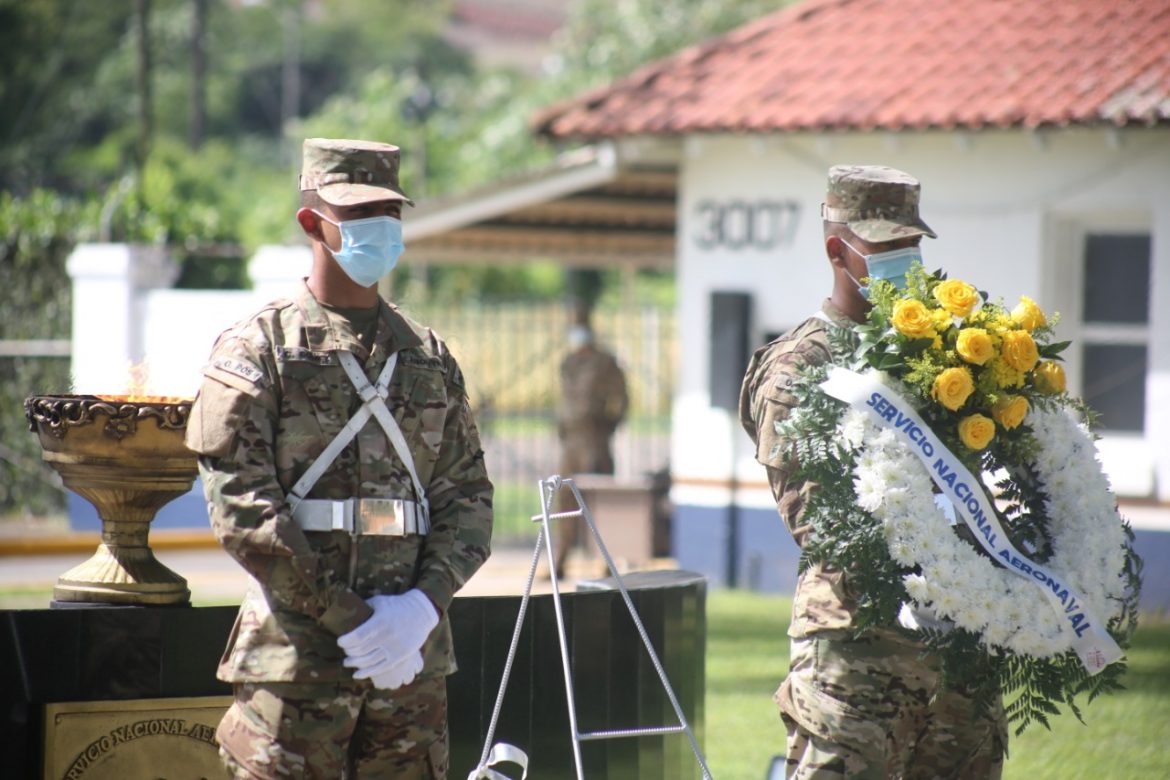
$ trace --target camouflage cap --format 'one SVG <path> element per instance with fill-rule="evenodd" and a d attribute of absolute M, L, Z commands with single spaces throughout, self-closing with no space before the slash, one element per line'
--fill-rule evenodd
<path fill-rule="evenodd" d="M 917 235 L 937 237 L 933 230 L 920 218 L 918 208 L 921 185 L 915 178 L 899 170 L 885 166 L 867 165 L 837 165 L 830 168 L 823 217 L 826 221 L 844 223 L 863 241 L 879 243 Z"/>
<path fill-rule="evenodd" d="M 315 190 L 326 203 L 336 206 L 345 206 L 374 201 L 397 200 L 413 205 L 413 201 L 403 193 L 398 182 L 399 160 L 399 147 L 389 144 L 359 140 L 310 138 L 303 143 L 303 161 L 300 183 L 301 191 Z"/>

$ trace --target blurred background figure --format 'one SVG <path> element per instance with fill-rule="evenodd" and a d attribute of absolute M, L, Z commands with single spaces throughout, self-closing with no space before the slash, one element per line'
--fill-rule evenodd
<path fill-rule="evenodd" d="M 625 416 L 629 402 L 624 373 L 611 353 L 596 344 L 594 334 L 587 321 L 579 322 L 570 329 L 568 336 L 570 351 L 560 365 L 561 399 L 558 414 L 558 432 L 561 448 L 560 474 L 564 476 L 583 474 L 614 474 L 614 464 L 611 443 L 615 430 Z M 567 557 L 580 536 L 581 519 L 559 520 L 556 565 L 556 577 L 561 580 L 564 576 Z M 569 492 L 563 490 L 558 497 L 558 511 L 570 511 L 576 508 Z"/>

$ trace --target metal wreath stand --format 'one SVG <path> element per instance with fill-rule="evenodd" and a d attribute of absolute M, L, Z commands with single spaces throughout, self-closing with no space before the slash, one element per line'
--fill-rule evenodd
<path fill-rule="evenodd" d="M 621 738 L 671 734 L 685 732 L 705 780 L 713 780 L 704 757 L 615 564 L 606 547 L 579 490 L 571 478 L 554 475 L 539 481 L 542 514 L 532 516 L 532 521 L 541 523 L 503 674 L 478 766 L 468 775 L 468 780 L 511 780 L 508 776 L 493 768 L 500 763 L 514 763 L 522 768 L 521 780 L 527 779 L 528 756 L 520 748 L 503 742 L 492 744 L 517 648 L 542 548 L 546 539 L 550 574 L 555 572 L 555 557 L 549 521 L 583 518 L 607 565 L 677 717 L 679 724 L 656 727 L 642 727 L 581 733 L 577 723 L 574 690 L 571 675 L 568 648 L 558 580 L 554 573 L 551 580 L 573 750 L 573 755 L 577 780 L 584 780 L 580 747 L 582 742 Z M 578 509 L 555 514 L 551 511 L 554 497 L 562 487 L 571 490 Z"/>

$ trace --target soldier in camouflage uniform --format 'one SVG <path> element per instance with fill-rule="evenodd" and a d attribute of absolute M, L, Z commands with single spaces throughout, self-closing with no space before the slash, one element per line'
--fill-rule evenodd
<path fill-rule="evenodd" d="M 592 331 L 586 323 L 573 326 L 569 336 L 571 350 L 560 365 L 561 403 L 558 412 L 558 431 L 561 447 L 561 474 L 568 476 L 579 474 L 614 474 L 611 440 L 617 427 L 624 418 L 629 402 L 624 373 L 612 354 L 596 345 Z M 568 554 L 580 537 L 581 520 L 572 518 L 559 521 L 556 567 L 556 577 L 563 578 Z M 558 507 L 559 511 L 570 511 L 577 508 L 565 490 L 557 497 L 564 502 Z"/>
<path fill-rule="evenodd" d="M 222 333 L 215 345 L 189 421 L 187 442 L 198 456 L 214 533 L 252 578 L 218 670 L 219 679 L 234 683 L 235 699 L 216 732 L 226 766 L 236 778 L 445 778 L 448 752 L 445 676 L 456 670 L 447 611 L 454 595 L 491 552 L 492 491 L 460 368 L 440 338 L 380 298 L 375 285 L 399 255 L 402 195 L 397 179 L 398 148 L 387 144 L 309 138 L 305 143 L 298 221 L 313 245 L 313 271 L 298 290 Z"/>
<path fill-rule="evenodd" d="M 799 576 L 794 595 L 789 673 L 774 697 L 788 732 L 787 778 L 999 778 L 1006 744 L 1005 720 L 997 702 L 993 712 L 980 714 L 969 696 L 941 685 L 938 661 L 897 625 L 853 635 L 857 594 L 851 592 L 848 574 L 815 564 Z M 936 236 L 918 215 L 919 182 L 901 171 L 879 166 L 836 166 L 830 169 L 827 196 L 823 209 L 825 246 L 834 277 L 833 292 L 815 315 L 755 353 L 746 374 L 740 398 L 740 421 L 756 445 L 756 459 L 765 466 L 779 512 L 798 545 L 803 545 L 811 529 L 802 522 L 803 507 L 815 485 L 790 479 L 794 465 L 774 427 L 797 403 L 786 388 L 803 369 L 829 361 L 828 328 L 863 322 L 869 309 L 864 281 L 883 277 L 898 285 L 921 236 Z"/>

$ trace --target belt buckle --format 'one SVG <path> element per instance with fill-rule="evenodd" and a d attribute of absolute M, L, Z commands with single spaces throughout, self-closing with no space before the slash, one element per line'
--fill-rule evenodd
<path fill-rule="evenodd" d="M 363 498 L 358 501 L 357 533 L 369 535 L 405 536 L 404 512 L 402 510 L 402 501 L 398 499 L 389 499 Z"/>

